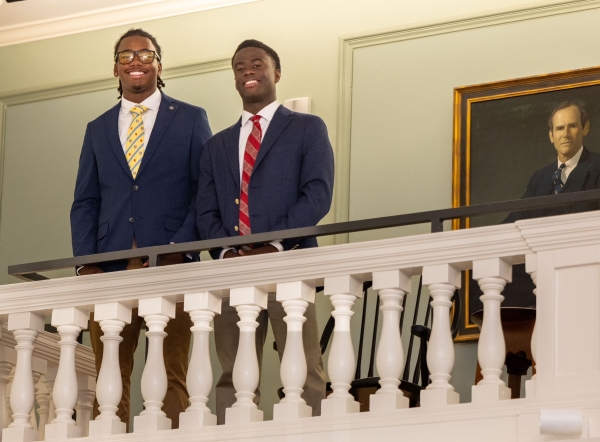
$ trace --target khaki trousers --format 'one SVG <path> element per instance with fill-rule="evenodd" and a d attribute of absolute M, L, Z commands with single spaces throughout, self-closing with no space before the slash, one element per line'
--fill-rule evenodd
<path fill-rule="evenodd" d="M 216 350 L 223 372 L 216 386 L 216 403 L 218 424 L 225 424 L 225 410 L 233 405 L 236 400 L 232 379 L 232 373 L 239 341 L 239 329 L 237 325 L 239 318 L 235 309 L 229 305 L 229 298 L 223 298 L 221 315 L 215 315 L 214 324 Z M 312 407 L 313 416 L 320 416 L 321 400 L 326 398 L 326 383 L 319 343 L 319 337 L 315 305 L 310 302 L 305 315 L 307 319 L 303 326 L 303 342 L 307 363 L 307 378 L 302 396 L 308 405 Z M 281 303 L 275 300 L 274 294 L 269 294 L 268 309 L 261 311 L 257 319 L 259 324 L 256 330 L 256 345 L 259 368 L 262 364 L 262 356 L 268 328 L 268 320 L 270 319 L 273 330 L 280 361 L 284 352 L 287 330 L 287 326 L 283 319 L 285 314 Z M 258 405 L 260 398 L 260 388 L 256 389 L 254 401 Z"/>
<path fill-rule="evenodd" d="M 171 420 L 173 429 L 178 428 L 179 418 L 179 413 L 185 411 L 189 404 L 186 382 L 191 336 L 190 328 L 193 324 L 188 314 L 183 311 L 183 303 L 177 303 L 176 308 L 176 318 L 169 321 L 165 330 L 168 335 L 165 339 L 163 347 L 168 383 L 168 388 L 162 409 Z M 136 350 L 143 320 L 137 313 L 138 308 L 134 308 L 132 312 L 132 323 L 125 326 L 121 335 L 123 339 L 119 346 L 119 359 L 123 388 L 123 393 L 117 414 L 122 422 L 126 423 L 129 430 L 130 414 L 130 394 L 131 376 L 133 368 L 133 356 Z M 91 313 L 90 322 L 90 334 L 92 345 L 95 355 L 95 362 L 97 373 L 100 370 L 103 352 L 103 344 L 100 338 L 103 334 L 99 324 L 95 322 Z M 94 403 L 94 418 L 99 414 L 97 401 Z"/>

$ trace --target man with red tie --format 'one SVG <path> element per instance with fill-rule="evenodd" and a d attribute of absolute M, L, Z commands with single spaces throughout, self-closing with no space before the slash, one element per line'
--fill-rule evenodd
<path fill-rule="evenodd" d="M 280 58 L 273 49 L 256 40 L 246 40 L 237 47 L 232 60 L 236 88 L 242 99 L 243 110 L 241 119 L 232 126 L 218 133 L 207 142 L 200 163 L 200 175 L 197 200 L 197 220 L 201 239 L 210 239 L 291 229 L 316 225 L 330 210 L 334 175 L 333 153 L 324 122 L 316 116 L 292 112 L 279 104 L 276 98 L 276 85 L 281 79 Z M 239 338 L 238 315 L 225 299 L 222 311 L 214 320 L 216 348 L 223 372 L 216 389 L 218 423 L 224 423 L 225 409 L 232 406 L 235 401 L 232 374 Z M 325 378 L 320 351 L 315 306 L 311 303 L 306 313 L 307 320 L 303 328 L 303 339 L 307 360 L 308 372 L 303 397 L 316 415 L 320 414 L 321 400 L 325 398 Z M 256 334 L 257 352 L 260 363 L 267 330 L 267 320 L 271 321 L 280 358 L 283 354 L 286 335 L 285 313 L 280 303 L 270 296 L 267 310 L 262 311 L 257 320 L 259 324 Z M 215 250 L 210 252 L 214 259 L 281 252 L 298 248 L 317 247 L 316 238 L 281 240 L 247 247 Z"/>

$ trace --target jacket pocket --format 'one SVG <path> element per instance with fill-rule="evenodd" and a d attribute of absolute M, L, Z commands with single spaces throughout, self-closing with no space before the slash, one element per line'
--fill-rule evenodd
<path fill-rule="evenodd" d="M 98 226 L 97 233 L 97 242 L 101 240 L 107 235 L 109 228 L 109 223 L 107 222 L 104 223 Z"/>
<path fill-rule="evenodd" d="M 166 217 L 165 218 L 164 225 L 166 230 L 173 232 L 177 232 L 181 227 L 183 223 L 183 220 Z"/>

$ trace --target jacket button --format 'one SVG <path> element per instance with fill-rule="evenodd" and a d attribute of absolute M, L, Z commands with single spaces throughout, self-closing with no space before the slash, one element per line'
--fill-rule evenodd
<path fill-rule="evenodd" d="M 234 226 L 234 230 L 236 231 L 240 230 L 238 228 L 238 226 Z"/>
<path fill-rule="evenodd" d="M 134 191 L 137 191 L 139 189 L 138 185 L 135 185 L 133 188 Z"/>
<path fill-rule="evenodd" d="M 236 198 L 235 200 L 235 204 L 238 205 L 239 205 L 240 201 L 240 200 Z"/>
<path fill-rule="evenodd" d="M 134 217 L 131 217 L 128 219 L 130 223 L 134 223 Z"/>

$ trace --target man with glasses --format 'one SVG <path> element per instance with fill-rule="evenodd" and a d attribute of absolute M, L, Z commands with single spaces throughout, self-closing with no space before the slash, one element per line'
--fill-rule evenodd
<path fill-rule="evenodd" d="M 199 172 L 199 160 L 205 142 L 212 135 L 204 109 L 168 97 L 160 91 L 165 84 L 161 78 L 161 49 L 154 37 L 141 29 L 132 29 L 119 38 L 114 49 L 114 76 L 119 79 L 119 103 L 88 125 L 81 154 L 71 215 L 72 242 L 74 257 L 129 249 L 195 241 L 199 239 L 195 223 L 195 202 Z M 172 421 L 172 428 L 178 428 L 179 414 L 189 405 L 185 384 L 192 322 L 179 303 L 177 307 L 176 318 L 170 321 L 165 330 L 168 335 L 164 343 L 165 358 L 168 380 L 168 389 L 163 409 Z M 143 320 L 134 308 L 131 324 L 126 326 L 121 335 L 123 340 L 118 349 L 123 383 L 123 396 L 117 415 L 129 425 L 130 386 L 133 358 Z M 140 268 L 148 264 L 139 259 L 85 266 L 78 269 L 79 275 Z M 102 360 L 101 328 L 92 318 L 90 322 L 90 332 L 98 371 Z M 161 261 L 162 265 L 181 263 L 192 258 L 173 253 Z"/>

